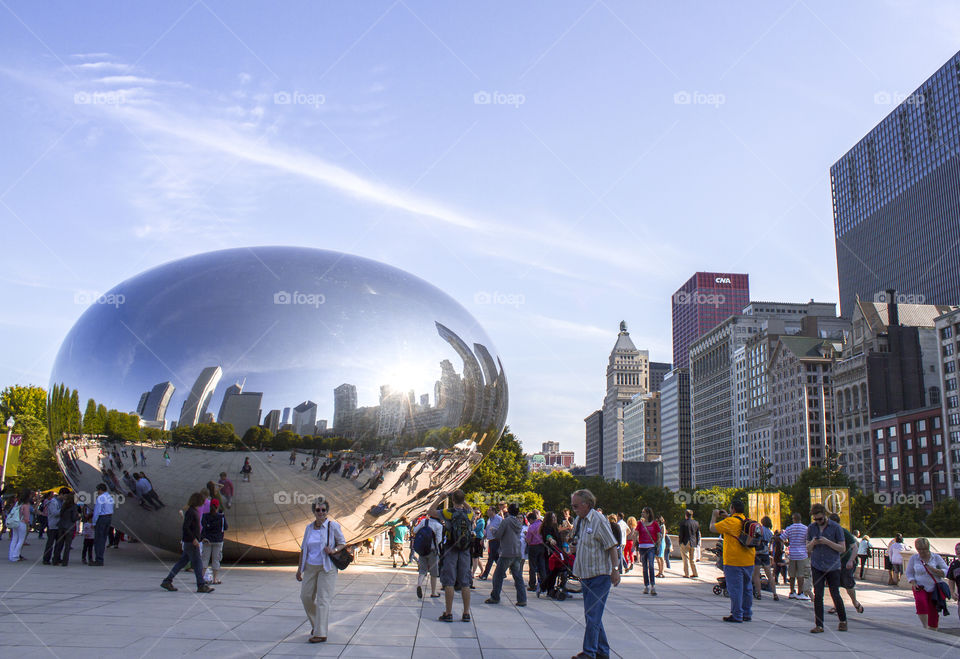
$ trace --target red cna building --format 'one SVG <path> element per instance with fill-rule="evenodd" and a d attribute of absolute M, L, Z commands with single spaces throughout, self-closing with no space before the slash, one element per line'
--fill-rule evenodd
<path fill-rule="evenodd" d="M 731 273 L 697 272 L 675 292 L 671 299 L 673 339 L 673 368 L 688 368 L 689 345 L 731 316 L 740 314 L 750 301 L 749 288 L 749 275 Z"/>

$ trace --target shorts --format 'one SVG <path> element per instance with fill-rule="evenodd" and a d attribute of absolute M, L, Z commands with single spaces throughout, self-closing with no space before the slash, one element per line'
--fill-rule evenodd
<path fill-rule="evenodd" d="M 435 551 L 426 556 L 418 555 L 418 573 L 422 575 L 429 573 L 431 577 L 435 578 L 439 577 L 439 560 L 437 552 Z"/>
<path fill-rule="evenodd" d="M 391 552 L 402 552 L 404 548 L 404 544 L 403 543 L 391 542 Z"/>
<path fill-rule="evenodd" d="M 484 553 L 484 543 L 482 538 L 473 538 L 471 546 L 471 557 L 476 559 L 477 558 L 482 558 Z"/>
<path fill-rule="evenodd" d="M 441 585 L 445 587 L 469 587 L 471 580 L 472 557 L 469 549 L 460 551 L 451 548 L 443 549 L 443 564 L 440 573 L 440 577 Z"/>
<path fill-rule="evenodd" d="M 841 569 L 840 586 L 846 589 L 855 589 L 856 585 L 854 574 L 855 569 L 847 570 L 844 565 Z"/>
<path fill-rule="evenodd" d="M 903 563 L 895 563 L 891 562 L 891 569 L 895 574 L 902 575 L 903 573 Z"/>
<path fill-rule="evenodd" d="M 812 581 L 810 559 L 809 557 L 802 559 L 790 559 L 788 562 L 788 575 L 791 579 L 799 577 L 811 583 Z"/>
<path fill-rule="evenodd" d="M 769 554 L 755 554 L 755 566 L 770 566 L 771 562 Z"/>

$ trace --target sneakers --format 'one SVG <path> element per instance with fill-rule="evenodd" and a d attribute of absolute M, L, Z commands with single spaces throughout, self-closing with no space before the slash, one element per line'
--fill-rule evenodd
<path fill-rule="evenodd" d="M 485 603 L 492 604 L 499 604 L 499 599 L 497 599 L 489 598 L 485 600 Z"/>
<path fill-rule="evenodd" d="M 657 592 L 656 592 L 655 588 L 651 588 L 650 596 L 657 596 Z"/>
<path fill-rule="evenodd" d="M 820 626 L 817 626 L 810 630 L 810 633 L 822 633 L 824 632 L 824 628 Z"/>
<path fill-rule="evenodd" d="M 515 603 L 515 606 L 520 607 L 526 607 L 527 605 L 526 601 L 520 602 L 519 601 Z"/>
<path fill-rule="evenodd" d="M 796 593 L 792 592 L 790 592 L 789 597 L 789 599 L 797 599 L 797 597 Z"/>
<path fill-rule="evenodd" d="M 734 623 L 740 623 L 744 622 L 742 620 L 738 620 L 736 619 L 731 615 L 732 616 L 727 616 L 722 618 L 723 622 Z"/>
<path fill-rule="evenodd" d="M 650 587 L 646 586 L 644 588 L 644 594 L 649 594 L 649 588 Z"/>
<path fill-rule="evenodd" d="M 169 591 L 174 592 L 178 590 L 175 586 L 173 586 L 172 582 L 164 580 L 161 584 L 161 587 Z"/>
<path fill-rule="evenodd" d="M 199 587 L 198 586 L 197 592 L 200 593 L 209 593 L 214 591 L 215 589 L 206 584 L 203 585 Z"/>
<path fill-rule="evenodd" d="M 806 602 L 812 601 L 810 597 L 803 593 L 799 594 L 796 598 L 802 601 L 808 601 Z"/>
<path fill-rule="evenodd" d="M 838 631 L 845 632 L 848 630 L 847 623 L 846 621 L 841 621 L 838 626 Z"/>

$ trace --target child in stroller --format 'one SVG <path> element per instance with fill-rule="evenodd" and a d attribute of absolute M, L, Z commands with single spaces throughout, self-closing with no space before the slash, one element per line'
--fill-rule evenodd
<path fill-rule="evenodd" d="M 551 598 L 562 602 L 571 594 L 580 592 L 579 580 L 573 573 L 574 556 L 563 551 L 556 544 L 547 544 L 548 556 L 548 575 L 543 590 L 538 590 L 537 594 L 538 598 L 541 592 L 545 592 Z"/>

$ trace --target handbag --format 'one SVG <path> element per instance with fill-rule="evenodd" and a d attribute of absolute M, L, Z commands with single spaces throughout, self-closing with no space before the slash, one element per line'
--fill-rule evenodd
<path fill-rule="evenodd" d="M 338 570 L 344 570 L 353 562 L 354 558 L 352 554 L 345 548 L 339 551 L 329 555 L 331 561 Z M 328 523 L 328 542 L 331 538 L 329 532 L 330 528 L 329 521 Z M 331 547 L 336 546 L 331 543 Z"/>
<path fill-rule="evenodd" d="M 922 563 L 929 576 L 933 579 L 935 586 L 934 590 L 931 594 L 932 598 L 937 609 L 945 615 L 950 615 L 946 604 L 950 599 L 950 587 L 943 581 L 938 581 L 931 572 L 928 565 L 921 560 Z"/>

